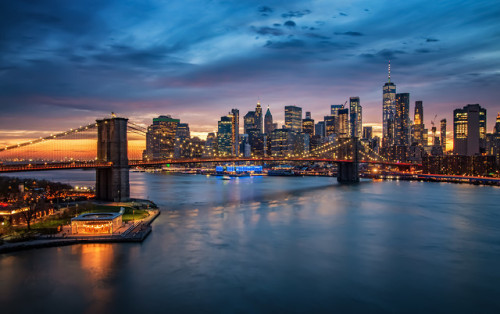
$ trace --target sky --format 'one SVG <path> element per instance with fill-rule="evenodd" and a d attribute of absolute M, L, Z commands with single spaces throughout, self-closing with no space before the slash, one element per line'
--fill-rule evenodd
<path fill-rule="evenodd" d="M 146 126 L 157 115 L 171 115 L 190 125 L 192 134 L 203 135 L 216 129 L 217 121 L 232 108 L 239 108 L 241 117 L 260 100 L 265 111 L 268 105 L 276 121 L 282 125 L 285 105 L 296 105 L 312 113 L 312 118 L 318 121 L 328 114 L 331 104 L 343 104 L 352 96 L 359 96 L 363 110 L 363 122 L 379 131 L 382 120 L 382 86 L 387 80 L 387 62 L 391 61 L 391 79 L 397 86 L 397 92 L 410 92 L 412 119 L 415 100 L 424 102 L 424 121 L 429 128 L 434 117 L 448 119 L 448 133 L 452 133 L 452 110 L 470 103 L 478 103 L 487 110 L 488 132 L 492 131 L 496 113 L 500 111 L 500 1 L 356 1 L 244 1 L 237 1 L 71 0 L 9 0 L 0 2 L 0 146 L 88 124 L 113 112 Z"/>

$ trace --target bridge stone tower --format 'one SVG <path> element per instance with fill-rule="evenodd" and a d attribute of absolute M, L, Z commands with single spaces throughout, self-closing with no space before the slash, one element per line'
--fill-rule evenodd
<path fill-rule="evenodd" d="M 97 120 L 98 130 L 97 155 L 97 161 L 104 162 L 112 162 L 111 168 L 96 169 L 96 199 L 108 201 L 128 201 L 130 194 L 128 155 L 127 148 L 128 144 L 127 139 L 127 123 L 128 119 L 124 118 L 113 117 L 108 119 Z"/>
<path fill-rule="evenodd" d="M 341 162 L 338 164 L 338 168 L 337 181 L 340 183 L 358 183 L 360 179 L 359 178 L 359 167 L 358 144 L 358 137 L 352 137 L 353 158 L 353 162 L 347 161 L 349 162 Z"/>

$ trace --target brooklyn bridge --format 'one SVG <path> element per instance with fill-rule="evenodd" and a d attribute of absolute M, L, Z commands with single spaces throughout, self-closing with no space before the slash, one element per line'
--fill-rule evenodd
<path fill-rule="evenodd" d="M 377 164 L 389 166 L 420 168 L 421 164 L 398 163 L 388 161 L 360 141 L 356 138 L 343 139 L 342 141 L 328 142 L 304 154 L 293 156 L 240 157 L 174 158 L 147 160 L 141 158 L 142 151 L 137 147 L 143 147 L 145 142 L 146 128 L 121 117 L 99 119 L 94 123 L 10 146 L 0 148 L 0 173 L 15 172 L 59 170 L 64 169 L 96 169 L 96 199 L 112 201 L 123 201 L 128 199 L 130 194 L 129 179 L 129 167 L 143 167 L 158 166 L 166 164 L 184 164 L 231 163 L 235 164 L 248 162 L 268 164 L 276 162 L 299 163 L 320 163 L 337 165 L 337 178 L 340 183 L 352 183 L 359 182 L 359 164 Z M 134 145 L 138 143 L 143 145 Z"/>

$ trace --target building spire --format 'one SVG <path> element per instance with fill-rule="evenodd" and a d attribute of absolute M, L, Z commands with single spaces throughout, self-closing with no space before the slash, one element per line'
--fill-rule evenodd
<path fill-rule="evenodd" d="M 391 80 L 391 74 L 390 76 L 391 69 L 390 65 L 390 61 L 389 59 L 388 68 L 388 80 L 389 84 Z"/>
<path fill-rule="evenodd" d="M 270 106 L 268 105 L 267 107 L 266 116 L 271 115 L 270 110 Z"/>

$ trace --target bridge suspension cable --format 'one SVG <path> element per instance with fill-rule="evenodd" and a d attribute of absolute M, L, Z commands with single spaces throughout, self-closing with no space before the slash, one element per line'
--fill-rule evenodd
<path fill-rule="evenodd" d="M 348 159 L 352 159 L 353 140 L 351 137 L 349 140 L 341 142 L 340 141 L 328 142 L 308 152 L 303 154 L 303 156 L 323 156 L 326 154 L 332 153 L 334 157 L 348 157 Z M 358 141 L 359 144 L 361 144 L 358 148 L 358 152 L 364 155 L 367 161 L 387 161 L 387 159 L 376 152 L 368 145 L 362 141 Z M 348 151 L 344 149 L 350 148 L 351 149 Z"/>
<path fill-rule="evenodd" d="M 374 160 L 387 161 L 387 159 L 376 152 L 368 145 L 366 143 L 360 142 L 363 147 L 368 150 L 369 153 L 374 154 L 372 155 L 376 157 L 374 158 L 370 157 L 371 160 Z"/>
<path fill-rule="evenodd" d="M 147 129 L 146 128 L 132 122 L 128 121 L 128 130 L 130 130 L 132 132 L 140 134 L 145 134 L 147 133 Z"/>
<path fill-rule="evenodd" d="M 33 145 L 49 140 L 57 139 L 60 138 L 76 133 L 93 129 L 93 128 L 97 127 L 97 123 L 95 123 L 84 126 L 82 126 L 76 129 L 71 129 L 67 131 L 54 134 L 50 134 L 49 136 L 39 138 L 14 145 L 7 146 L 3 148 L 0 148 L 0 152 L 2 152 L 14 149 L 18 149 L 26 146 Z"/>
<path fill-rule="evenodd" d="M 92 123 L 77 128 L 44 136 L 12 145 L 6 146 L 0 148 L 0 161 L 9 162 L 34 161 L 62 162 L 78 160 L 83 161 L 88 161 L 95 160 L 97 156 L 97 123 Z M 128 130 L 128 155 L 130 159 L 141 159 L 143 151 L 145 148 L 145 135 L 148 130 L 144 127 L 129 121 L 127 128 Z"/>
<path fill-rule="evenodd" d="M 146 139 L 145 137 L 147 132 L 146 128 L 142 126 L 132 122 L 129 120 L 127 125 L 128 139 L 128 158 L 131 160 L 142 159 L 142 155 L 146 145 Z"/>
<path fill-rule="evenodd" d="M 97 124 L 93 123 L 87 125 L 61 132 L 16 144 L 0 148 L 0 160 L 7 162 L 36 161 L 47 161 L 56 162 L 78 160 L 95 160 L 97 143 Z"/>
<path fill-rule="evenodd" d="M 336 142 L 328 142 L 318 147 L 311 151 L 306 155 L 311 156 L 317 156 L 315 155 L 321 156 L 328 153 L 333 152 L 334 156 L 338 154 L 341 148 L 345 148 L 352 143 L 352 139 L 348 139 L 347 141 L 340 142 L 334 141 Z"/>

